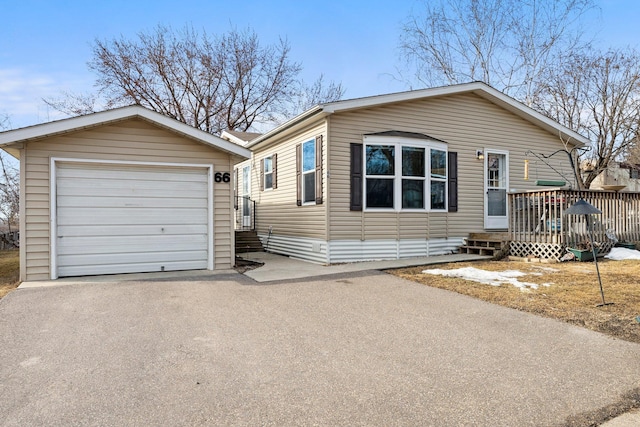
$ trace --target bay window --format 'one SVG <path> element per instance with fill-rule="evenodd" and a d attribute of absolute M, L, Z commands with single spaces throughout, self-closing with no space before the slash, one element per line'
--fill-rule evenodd
<path fill-rule="evenodd" d="M 365 209 L 378 210 L 429 210 L 442 211 L 446 210 L 447 196 L 447 154 L 446 143 L 435 141 L 406 138 L 372 137 L 365 136 L 364 153 L 364 181 Z"/>
<path fill-rule="evenodd" d="M 430 189 L 431 199 L 431 210 L 444 210 L 446 206 L 446 193 L 447 171 L 447 155 L 446 151 L 431 149 L 431 164 L 430 171 L 431 185 Z"/>
<path fill-rule="evenodd" d="M 365 192 L 367 200 L 367 207 L 376 208 L 393 208 L 394 198 L 394 180 L 395 158 L 395 146 L 367 145 L 365 154 L 366 164 L 366 188 Z"/>

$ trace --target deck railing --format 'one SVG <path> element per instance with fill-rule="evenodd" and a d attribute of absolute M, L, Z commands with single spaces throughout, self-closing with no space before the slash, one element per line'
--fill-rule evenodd
<path fill-rule="evenodd" d="M 588 241 L 588 227 L 591 229 L 594 241 L 599 243 L 604 251 L 608 251 L 612 244 L 611 236 L 615 236 L 619 241 L 640 242 L 640 193 L 588 190 L 575 190 L 553 189 L 554 190 L 531 191 L 508 194 L 509 212 L 509 237 L 512 242 L 521 242 L 562 247 L 576 247 Z M 579 199 L 583 199 L 602 211 L 602 215 L 593 215 L 590 219 L 584 216 L 564 215 L 564 211 Z"/>

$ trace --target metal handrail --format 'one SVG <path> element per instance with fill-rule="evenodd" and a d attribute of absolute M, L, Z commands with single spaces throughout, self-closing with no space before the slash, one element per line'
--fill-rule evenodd
<path fill-rule="evenodd" d="M 256 229 L 256 202 L 248 196 L 234 196 L 235 221 L 234 222 L 236 230 L 250 230 L 252 231 Z"/>

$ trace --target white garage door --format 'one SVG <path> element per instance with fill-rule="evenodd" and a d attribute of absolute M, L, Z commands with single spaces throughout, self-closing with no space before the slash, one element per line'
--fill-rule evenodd
<path fill-rule="evenodd" d="M 58 277 L 88 275 L 197 269 L 207 269 L 212 255 L 210 246 L 209 181 L 207 168 L 195 168 L 114 164 L 68 163 L 56 162 L 56 260 Z"/>

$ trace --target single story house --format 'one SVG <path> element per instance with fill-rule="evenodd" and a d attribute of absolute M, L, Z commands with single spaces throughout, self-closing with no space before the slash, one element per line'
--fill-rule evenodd
<path fill-rule="evenodd" d="M 525 172 L 528 151 L 548 155 L 559 150 L 590 143 L 587 139 L 485 84 L 475 82 L 464 84 L 340 101 L 318 105 L 251 141 L 245 146 L 252 151 L 251 161 L 239 165 L 237 188 L 249 193 L 255 205 L 255 227 L 267 250 L 324 264 L 445 254 L 455 252 L 471 232 L 508 230 L 507 193 L 536 188 L 536 181 L 557 181 L 572 170 L 567 156 L 552 156 L 547 164 L 529 172 L 534 179 L 527 179 Z"/>
<path fill-rule="evenodd" d="M 130 106 L 0 133 L 0 147 L 20 161 L 20 278 L 24 281 L 44 280 L 67 276 L 197 269 L 229 269 L 235 263 L 233 215 L 234 211 L 232 172 L 233 165 L 251 156 L 246 148 L 139 106 Z"/>

